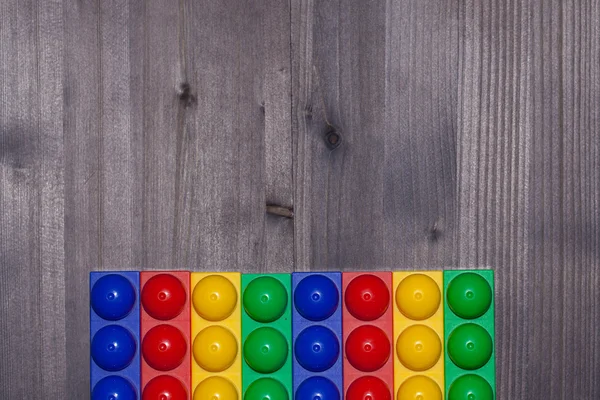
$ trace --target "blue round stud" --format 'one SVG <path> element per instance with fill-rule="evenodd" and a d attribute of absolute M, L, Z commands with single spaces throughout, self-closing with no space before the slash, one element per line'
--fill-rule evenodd
<path fill-rule="evenodd" d="M 132 361 L 136 352 L 136 343 L 132 334 L 124 327 L 117 325 L 108 325 L 97 331 L 92 340 L 91 349 L 91 354 L 93 359 L 100 368 L 109 371 L 118 371 L 127 367 Z"/>
<path fill-rule="evenodd" d="M 317 376 L 314 376 L 307 379 L 300 384 L 296 392 L 295 399 L 300 400 L 340 400 L 340 394 L 337 388 L 333 382 L 326 378 Z"/>
<path fill-rule="evenodd" d="M 296 339 L 295 346 L 295 353 L 297 361 L 306 369 L 313 372 L 322 372 L 332 367 L 338 359 L 340 351 L 340 347 L 338 339 L 334 333 L 328 328 L 318 325 L 314 325 L 303 330 Z"/>
<path fill-rule="evenodd" d="M 339 304 L 339 293 L 337 288 L 333 281 L 324 275 L 310 275 L 301 280 L 297 286 L 294 293 L 294 300 L 295 306 L 299 313 L 305 318 L 312 321 L 321 321 L 330 317 L 336 310 Z"/>
<path fill-rule="evenodd" d="M 91 304 L 94 311 L 102 318 L 108 320 L 115 321 L 123 318 L 129 314 L 134 306 L 136 295 L 134 288 L 128 279 L 121 275 L 114 274 L 110 274 L 104 276 L 97 280 L 93 286 L 91 293 Z"/>
<path fill-rule="evenodd" d="M 92 392 L 92 400 L 137 400 L 137 396 L 136 391 L 132 384 L 126 379 L 122 377 L 112 375 L 114 376 L 108 376 L 100 380 L 95 386 Z"/>

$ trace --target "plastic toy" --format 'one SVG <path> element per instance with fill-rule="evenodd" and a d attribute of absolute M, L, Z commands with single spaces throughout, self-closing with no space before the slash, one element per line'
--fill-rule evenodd
<path fill-rule="evenodd" d="M 293 302 L 292 306 L 294 347 L 293 368 L 293 384 L 296 399 L 340 400 L 343 389 L 343 382 L 341 348 L 342 332 L 341 273 L 337 272 L 330 273 L 296 273 L 292 274 Z"/>
<path fill-rule="evenodd" d="M 451 400 L 459 400 L 473 398 L 480 400 L 493 400 L 495 389 L 494 323 L 494 291 L 493 270 L 474 270 L 470 271 L 444 271 L 444 325 L 446 349 L 445 358 L 445 381 L 446 399 Z"/>
<path fill-rule="evenodd" d="M 444 336 L 443 325 L 443 309 L 442 298 L 443 278 L 441 270 L 433 272 L 393 272 L 394 294 L 394 341 L 395 345 L 394 390 L 398 399 L 416 399 L 419 395 L 428 400 L 441 400 L 444 386 L 444 368 L 443 345 Z"/>
<path fill-rule="evenodd" d="M 236 400 L 241 397 L 241 332 L 240 273 L 191 273 L 192 297 L 192 332 L 193 342 L 192 385 L 194 389 L 193 399 L 198 400 L 227 399 Z"/>
<path fill-rule="evenodd" d="M 91 272 L 90 277 L 90 329 L 91 357 L 90 364 L 91 386 L 91 400 L 103 400 L 111 398 L 129 400 L 139 399 L 140 387 L 140 358 L 139 345 L 140 341 L 139 300 L 139 272 Z"/>
<path fill-rule="evenodd" d="M 345 400 L 383 400 L 392 399 L 392 393 L 394 377 L 391 339 L 393 335 L 393 313 L 390 305 L 391 299 L 392 276 L 391 272 L 371 272 L 367 273 L 342 273 L 343 299 L 344 303 L 343 312 L 343 335 L 344 353 L 343 368 Z"/>
<path fill-rule="evenodd" d="M 257 400 L 270 399 L 287 400 L 292 398 L 291 327 L 291 279 L 290 274 L 273 274 L 269 275 L 251 274 L 242 274 L 243 307 L 242 318 L 242 329 L 243 349 L 242 378 L 243 400 Z"/>
<path fill-rule="evenodd" d="M 141 302 L 141 314 L 142 359 L 141 366 L 142 396 L 143 400 L 188 398 L 190 391 L 190 309 L 189 292 L 190 272 L 140 272 Z"/>
<path fill-rule="evenodd" d="M 261 274 L 177 272 L 91 272 L 90 277 L 90 386 L 92 400 L 342 400 L 495 400 L 494 300 L 494 274 L 492 270 L 457 270 L 453 271 L 339 272 L 319 272 L 284 274 Z"/>

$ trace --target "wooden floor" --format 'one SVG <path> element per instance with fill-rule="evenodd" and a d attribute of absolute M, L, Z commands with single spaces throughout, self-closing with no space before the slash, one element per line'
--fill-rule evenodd
<path fill-rule="evenodd" d="M 600 399 L 600 0 L 84 0 L 0 0 L 0 394 L 3 399 L 84 399 L 89 396 L 88 271 L 112 269 L 164 269 L 274 271 L 466 268 L 490 266 L 496 270 L 496 332 L 498 400 Z"/>

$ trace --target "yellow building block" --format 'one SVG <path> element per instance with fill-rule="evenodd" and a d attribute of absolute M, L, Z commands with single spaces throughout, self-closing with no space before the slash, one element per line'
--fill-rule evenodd
<path fill-rule="evenodd" d="M 241 355 L 242 351 L 241 342 L 241 310 L 240 273 L 205 273 L 193 272 L 191 276 L 191 289 L 192 309 L 191 313 L 192 351 L 192 387 L 194 392 L 192 399 L 197 400 L 225 398 L 241 399 Z"/>
<path fill-rule="evenodd" d="M 414 399 L 418 398 L 424 400 L 443 400 L 444 382 L 444 354 L 443 283 L 443 276 L 442 271 L 418 272 L 393 272 L 394 302 L 394 391 L 396 400 Z"/>

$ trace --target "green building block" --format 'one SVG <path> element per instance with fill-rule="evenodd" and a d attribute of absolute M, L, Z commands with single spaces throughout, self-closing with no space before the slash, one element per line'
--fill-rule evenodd
<path fill-rule="evenodd" d="M 494 292 L 494 272 L 490 270 L 457 270 L 453 271 L 444 271 L 444 300 L 445 372 L 445 384 L 446 400 L 494 400 L 496 391 L 495 368 Z"/>
<path fill-rule="evenodd" d="M 291 304 L 291 274 L 242 274 L 241 278 L 242 304 L 242 353 L 243 357 L 242 372 L 242 382 L 243 400 L 279 399 L 284 400 L 292 400 L 292 327 Z"/>

